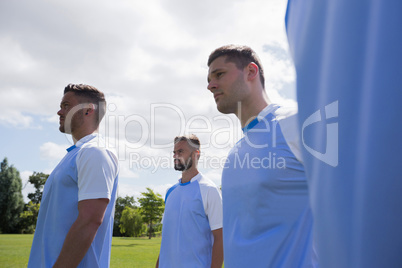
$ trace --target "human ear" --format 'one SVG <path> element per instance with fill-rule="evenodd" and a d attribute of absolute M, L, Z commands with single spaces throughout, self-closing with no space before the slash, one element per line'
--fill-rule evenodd
<path fill-rule="evenodd" d="M 198 150 L 193 151 L 195 152 L 195 156 L 198 161 L 200 157 L 200 151 Z"/>
<path fill-rule="evenodd" d="M 248 64 L 246 68 L 247 74 L 247 78 L 250 82 L 251 81 L 258 77 L 259 73 L 259 67 L 253 62 L 252 62 Z"/>
<path fill-rule="evenodd" d="M 95 107 L 96 108 L 94 104 L 90 103 L 86 104 L 89 105 L 85 107 L 85 115 L 91 114 L 95 111 Z"/>

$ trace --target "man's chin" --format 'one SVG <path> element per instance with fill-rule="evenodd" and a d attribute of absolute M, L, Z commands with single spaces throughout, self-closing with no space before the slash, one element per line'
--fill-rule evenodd
<path fill-rule="evenodd" d="M 180 165 L 175 165 L 174 168 L 175 170 L 180 171 L 184 171 L 185 167 L 184 169 L 184 166 Z"/>
<path fill-rule="evenodd" d="M 65 127 L 62 125 L 59 127 L 59 131 L 62 133 L 67 134 L 71 134 L 71 131 L 66 131 Z"/>
<path fill-rule="evenodd" d="M 218 111 L 224 114 L 228 114 L 235 113 L 236 109 L 236 106 L 231 103 L 226 102 L 222 100 L 220 100 L 216 102 L 216 106 Z"/>
<path fill-rule="evenodd" d="M 221 106 L 217 105 L 217 110 L 222 113 L 225 114 L 230 114 L 235 112 L 229 110 L 226 106 Z"/>

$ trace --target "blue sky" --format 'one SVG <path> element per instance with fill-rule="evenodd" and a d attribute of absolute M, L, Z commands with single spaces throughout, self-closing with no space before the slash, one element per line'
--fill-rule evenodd
<path fill-rule="evenodd" d="M 207 59 L 210 52 L 219 46 L 232 43 L 250 45 L 259 55 L 265 68 L 267 92 L 272 102 L 295 105 L 295 73 L 288 51 L 284 22 L 286 4 L 285 0 L 189 1 L 184 0 L 120 1 L 55 1 L 23 0 L 19 1 L 1 1 L 0 6 L 0 108 L 0 159 L 6 157 L 20 172 L 24 184 L 33 171 L 50 173 L 71 143 L 71 138 L 59 132 L 57 112 L 64 87 L 69 83 L 84 83 L 92 85 L 105 92 L 108 104 L 107 115 L 99 131 L 118 151 L 121 168 L 119 196 L 132 195 L 136 197 L 148 186 L 163 195 L 169 186 L 174 184 L 181 175 L 172 168 L 172 139 L 178 134 L 193 133 L 200 137 L 202 145 L 202 155 L 199 169 L 216 183 L 220 184 L 221 166 L 229 149 L 242 136 L 237 118 L 232 115 L 222 115 L 217 110 L 211 93 L 206 89 Z M 22 192 L 25 196 L 33 189 L 28 184 Z"/>

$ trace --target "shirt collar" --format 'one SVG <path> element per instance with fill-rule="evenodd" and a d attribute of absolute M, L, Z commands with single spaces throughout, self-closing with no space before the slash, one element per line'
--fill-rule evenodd
<path fill-rule="evenodd" d="M 76 145 L 75 144 L 73 145 L 65 150 L 67 150 L 67 152 L 69 152 L 76 148 Z"/>
<path fill-rule="evenodd" d="M 244 134 L 254 127 L 270 113 L 277 109 L 278 105 L 276 104 L 270 104 L 264 108 L 250 123 L 243 128 L 242 129 L 242 130 Z"/>
<path fill-rule="evenodd" d="M 90 134 L 82 138 L 73 145 L 66 149 L 67 151 L 68 152 L 69 152 L 78 147 L 80 147 L 85 143 L 95 138 L 98 138 L 99 136 L 99 134 L 97 133 L 94 133 Z"/>
<path fill-rule="evenodd" d="M 91 133 L 93 134 L 88 134 L 90 135 L 85 136 L 78 141 L 76 143 L 76 147 L 80 147 L 85 143 L 95 138 L 96 137 L 100 136 L 99 135 L 98 133 Z"/>
<path fill-rule="evenodd" d="M 276 110 L 279 106 L 276 104 L 270 104 L 264 108 L 257 116 L 258 121 L 260 121 L 264 119 L 269 113 L 271 113 Z"/>
<path fill-rule="evenodd" d="M 198 174 L 194 176 L 191 180 L 185 183 L 181 183 L 181 179 L 182 181 L 181 177 L 179 180 L 179 184 L 182 186 L 184 186 L 193 182 L 196 180 L 200 179 L 202 175 L 201 175 L 200 171 Z"/>

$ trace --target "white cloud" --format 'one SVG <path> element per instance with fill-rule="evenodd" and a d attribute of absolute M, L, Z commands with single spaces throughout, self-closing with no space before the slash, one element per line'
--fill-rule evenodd
<path fill-rule="evenodd" d="M 125 183 L 121 181 L 119 181 L 118 196 L 121 197 L 129 196 L 133 196 L 137 199 L 145 189 L 144 187 L 140 187 L 132 184 L 133 183 Z"/>
<path fill-rule="evenodd" d="M 22 72 L 26 71 L 30 71 L 37 66 L 35 62 L 27 52 L 22 49 L 20 43 L 12 38 L 8 36 L 4 37 L 0 37 L 0 62 L 6 62 L 10 64 L 4 65 L 0 65 L 0 72 L 11 75 Z"/>
<path fill-rule="evenodd" d="M 62 145 L 56 144 L 52 142 L 46 142 L 40 146 L 40 155 L 42 159 L 47 160 L 54 162 L 58 162 L 65 156 L 66 152 L 67 154 L 66 149 L 72 145 L 68 145 L 64 144 Z"/>
<path fill-rule="evenodd" d="M 33 127 L 33 119 L 32 117 L 28 115 L 24 115 L 23 113 L 13 110 L 7 110 L 0 114 L 0 124 L 13 127 L 20 128 L 29 128 Z"/>
<path fill-rule="evenodd" d="M 205 173 L 203 173 L 206 177 L 213 181 L 219 189 L 222 183 L 221 181 L 222 169 L 212 169 L 214 170 L 210 170 Z"/>
<path fill-rule="evenodd" d="M 166 191 L 174 184 L 165 184 L 155 185 L 151 184 L 147 186 L 135 186 L 131 184 L 127 183 L 119 183 L 119 185 L 118 196 L 122 197 L 129 196 L 134 196 L 136 200 L 141 197 L 142 197 L 141 193 L 146 192 L 146 188 L 151 188 L 154 192 L 159 194 L 164 198 Z"/>
<path fill-rule="evenodd" d="M 59 116 L 57 114 L 53 114 L 55 115 L 44 117 L 40 120 L 51 123 L 57 123 L 58 125 L 59 121 Z"/>
<path fill-rule="evenodd" d="M 38 166 L 45 165 L 42 170 L 56 164 L 65 155 L 68 144 L 64 145 L 47 131 L 46 127 L 58 121 L 57 112 L 64 87 L 69 83 L 85 83 L 93 85 L 106 93 L 109 109 L 100 131 L 119 152 L 122 179 L 122 191 L 141 192 L 148 185 L 158 186 L 175 180 L 176 172 L 168 173 L 169 168 L 160 168 L 153 174 L 154 163 L 150 169 L 137 169 L 130 165 L 130 153 L 137 153 L 146 158 L 171 157 L 169 146 L 159 149 L 151 143 L 170 145 L 174 136 L 194 131 L 200 138 L 205 156 L 224 158 L 228 150 L 241 136 L 240 127 L 236 117 L 223 115 L 218 112 L 211 93 L 206 89 L 207 59 L 210 52 L 219 46 L 231 43 L 249 45 L 258 53 L 266 70 L 267 91 L 272 101 L 294 104 L 295 95 L 293 66 L 287 54 L 287 43 L 284 27 L 286 0 L 248 0 L 194 1 L 178 0 L 132 1 L 126 0 L 113 2 L 84 0 L 60 1 L 21 0 L 17 1 L 4 1 L 0 10 L 0 81 L 0 126 L 7 125 L 12 132 L 16 128 L 43 128 L 43 134 L 50 142 L 32 140 L 33 148 L 40 147 L 38 159 L 42 159 Z M 204 133 L 193 129 L 205 127 L 209 122 L 212 129 Z M 219 170 L 210 174 L 217 183 L 220 179 Z M 197 116 L 205 117 L 208 123 L 191 120 Z M 166 105 L 157 109 L 152 115 L 152 108 L 156 105 Z M 144 144 L 138 148 L 132 145 L 144 140 Z"/>
<path fill-rule="evenodd" d="M 161 185 L 149 185 L 148 188 L 151 188 L 155 193 L 159 193 L 164 199 L 166 193 L 169 188 L 173 186 L 173 184 L 163 184 Z"/>
<path fill-rule="evenodd" d="M 122 163 L 120 162 L 119 164 L 120 168 L 119 177 L 130 178 L 139 178 L 139 175 L 131 170 L 127 164 L 126 163 Z"/>
<path fill-rule="evenodd" d="M 17 100 L 17 106 L 7 105 L 0 109 L 51 116 L 56 112 L 65 85 L 70 82 L 83 82 L 92 84 L 109 93 L 117 93 L 122 99 L 119 104 L 119 112 L 126 115 L 142 113 L 148 109 L 150 103 L 165 102 L 181 106 L 187 114 L 194 109 L 199 113 L 205 113 L 207 108 L 214 107 L 213 99 L 206 89 L 206 62 L 208 54 L 218 46 L 229 43 L 239 43 L 251 45 L 260 56 L 266 69 L 274 81 L 274 89 L 279 90 L 276 85 L 284 79 L 290 80 L 285 76 L 288 66 L 267 56 L 271 51 L 264 52 L 264 45 L 275 42 L 282 46 L 287 41 L 282 27 L 286 1 L 270 1 L 268 5 L 264 0 L 244 1 L 206 1 L 198 3 L 178 0 L 166 2 L 162 1 L 141 2 L 121 1 L 112 4 L 102 1 L 94 5 L 92 1 L 47 2 L 35 1 L 7 2 L 4 6 L 1 19 L 8 28 L 0 27 L 0 33 L 4 36 L 0 40 L 0 47 L 4 47 L 0 55 L 8 69 L 0 69 L 0 77 L 7 82 L 0 86 L 0 91 L 8 94 L 0 99 L 5 100 L 10 99 Z M 20 95 L 8 95 L 13 91 L 19 91 Z"/>

